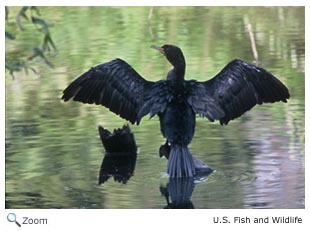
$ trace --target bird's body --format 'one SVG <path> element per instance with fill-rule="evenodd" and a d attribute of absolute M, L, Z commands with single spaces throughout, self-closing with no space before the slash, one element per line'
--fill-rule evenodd
<path fill-rule="evenodd" d="M 186 101 L 186 96 L 181 95 L 183 96 L 177 97 L 170 102 L 167 107 L 163 112 L 158 114 L 160 119 L 161 131 L 163 135 L 168 141 L 170 143 L 180 144 L 184 144 L 188 145 L 191 141 L 193 137 L 195 129 L 195 114 L 190 106 Z"/>
<path fill-rule="evenodd" d="M 212 121 L 219 120 L 221 124 L 226 124 L 230 121 L 240 116 L 257 104 L 268 102 L 285 101 L 290 97 L 288 89 L 275 77 L 264 69 L 237 59 L 230 62 L 213 78 L 204 82 L 200 82 L 193 80 L 185 80 L 185 60 L 182 52 L 178 47 L 171 45 L 165 45 L 161 47 L 152 46 L 163 53 L 174 68 L 168 72 L 166 80 L 160 80 L 156 82 L 147 81 L 142 77 L 128 64 L 124 60 L 118 59 L 93 67 L 74 81 L 64 90 L 62 98 L 66 101 L 72 98 L 76 101 L 99 104 L 106 106 L 113 112 L 128 120 L 132 123 L 139 123 L 142 117 L 148 114 L 152 117 L 157 114 L 160 118 L 161 132 L 169 144 L 170 149 L 167 172 L 172 177 L 192 177 L 196 174 L 192 156 L 187 146 L 192 140 L 195 129 L 195 115 L 197 114 Z"/>
<path fill-rule="evenodd" d="M 175 87 L 176 80 L 168 80 L 167 83 L 168 83 L 172 97 L 170 102 L 167 104 L 166 109 L 162 112 L 158 114 L 160 121 L 161 131 L 162 135 L 166 138 L 171 147 L 169 159 L 174 161 L 168 162 L 168 166 L 167 171 L 170 176 L 174 176 L 178 177 L 187 176 L 191 177 L 195 175 L 195 168 L 193 160 L 187 146 L 191 141 L 193 137 L 195 130 L 195 114 L 193 110 L 187 101 L 186 88 L 186 82 L 183 82 L 182 86 Z"/>

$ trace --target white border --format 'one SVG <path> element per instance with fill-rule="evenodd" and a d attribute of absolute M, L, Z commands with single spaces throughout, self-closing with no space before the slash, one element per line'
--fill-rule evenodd
<path fill-rule="evenodd" d="M 75 1 L 71 1 L 66 0 L 60 1 L 47 1 L 33 0 L 29 1 L 19 0 L 4 0 L 4 5 L 13 6 L 29 5 L 46 6 L 305 6 L 308 0 L 296 0 L 292 1 L 284 0 L 240 0 L 236 1 L 222 0 L 193 0 L 189 1 L 183 0 L 174 1 L 162 0 L 151 1 L 139 0 L 126 0 L 128 1 L 120 0 L 108 0 L 96 1 L 92 0 L 84 1 L 79 0 Z"/>

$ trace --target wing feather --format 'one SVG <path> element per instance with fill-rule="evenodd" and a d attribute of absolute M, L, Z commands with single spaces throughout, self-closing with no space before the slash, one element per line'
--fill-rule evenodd
<path fill-rule="evenodd" d="M 67 101 L 71 99 L 84 103 L 102 105 L 108 107 L 113 112 L 119 115 L 123 118 L 133 123 L 139 123 L 140 119 L 137 115 L 144 103 L 143 95 L 153 83 L 146 80 L 142 77 L 126 62 L 120 59 L 116 59 L 107 63 L 101 64 L 92 68 L 73 81 L 63 92 L 62 100 Z"/>
<path fill-rule="evenodd" d="M 237 59 L 227 64 L 216 76 L 209 80 L 204 82 L 196 82 L 192 88 L 191 97 L 189 97 L 190 103 L 196 113 L 206 117 L 212 121 L 215 119 L 220 120 L 220 124 L 226 124 L 230 121 L 240 116 L 257 104 L 267 103 L 271 103 L 279 101 L 287 102 L 287 100 L 290 96 L 288 89 L 283 83 L 270 73 L 263 69 Z"/>
<path fill-rule="evenodd" d="M 285 85 L 274 76 L 262 68 L 257 67 L 240 60 L 233 60 L 218 74 L 211 80 L 204 82 L 205 87 L 207 92 L 210 92 L 213 98 L 218 102 L 225 112 L 225 116 L 219 119 L 221 124 L 226 124 L 230 121 L 240 116 L 257 104 L 268 103 L 266 102 L 272 103 L 277 101 L 281 101 L 285 102 L 290 96 L 289 92 Z"/>

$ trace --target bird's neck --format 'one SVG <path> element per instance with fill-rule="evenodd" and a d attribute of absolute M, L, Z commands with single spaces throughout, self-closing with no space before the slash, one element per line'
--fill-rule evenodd
<path fill-rule="evenodd" d="M 172 66 L 174 66 L 173 70 L 175 73 L 177 79 L 180 80 L 184 80 L 185 72 L 185 61 L 186 60 L 182 59 L 176 64 Z"/>

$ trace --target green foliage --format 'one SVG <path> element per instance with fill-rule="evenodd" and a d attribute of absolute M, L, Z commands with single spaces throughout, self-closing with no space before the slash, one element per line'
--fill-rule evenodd
<path fill-rule="evenodd" d="M 33 6 L 29 7 L 24 5 L 18 12 L 16 16 L 16 21 L 13 23 L 9 23 L 9 7 L 6 6 L 6 26 L 5 37 L 8 41 L 7 43 L 12 40 L 23 40 L 22 33 L 26 30 L 23 21 L 25 21 L 29 24 L 31 24 L 35 27 L 27 28 L 30 30 L 35 30 L 39 31 L 42 36 L 43 34 L 43 39 L 40 40 L 43 42 L 37 42 L 33 45 L 32 54 L 25 54 L 19 50 L 12 52 L 6 52 L 6 63 L 5 68 L 14 79 L 14 72 L 18 72 L 24 70 L 27 74 L 29 69 L 36 73 L 38 72 L 33 68 L 31 63 L 35 58 L 41 60 L 50 67 L 53 67 L 53 64 L 47 59 L 46 52 L 52 51 L 56 52 L 57 50 L 56 46 L 53 41 L 51 35 L 49 28 L 53 26 L 53 23 L 50 23 L 40 17 L 40 11 L 38 7 Z"/>

